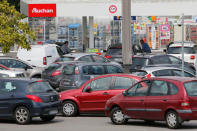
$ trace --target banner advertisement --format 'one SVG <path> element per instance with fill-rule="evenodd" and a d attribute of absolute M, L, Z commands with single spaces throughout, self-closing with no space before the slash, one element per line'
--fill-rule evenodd
<path fill-rule="evenodd" d="M 163 39 L 170 39 L 170 25 L 166 25 L 168 24 L 164 25 L 161 25 L 160 28 L 160 37 L 161 41 Z"/>

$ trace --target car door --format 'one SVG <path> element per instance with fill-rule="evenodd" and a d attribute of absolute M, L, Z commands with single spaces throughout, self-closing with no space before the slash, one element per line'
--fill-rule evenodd
<path fill-rule="evenodd" d="M 126 114 L 132 118 L 137 118 L 139 119 L 144 118 L 145 114 L 146 116 L 145 101 L 145 100 L 147 96 L 148 90 L 151 83 L 151 81 L 147 80 L 145 81 L 143 81 L 136 84 L 126 91 L 127 93 L 127 95 L 122 99 L 121 104 L 123 108 L 122 108 Z"/>
<path fill-rule="evenodd" d="M 112 79 L 112 77 L 103 77 L 105 78 L 101 78 L 94 80 L 85 86 L 81 95 L 77 97 L 80 102 L 80 110 L 83 111 L 104 111 L 105 104 L 106 102 L 110 97 L 110 90 L 109 90 L 111 85 Z M 90 88 L 90 91 L 86 91 L 87 88 Z"/>
<path fill-rule="evenodd" d="M 163 118 L 163 113 L 167 104 L 169 96 L 167 95 L 169 95 L 168 82 L 160 80 L 153 80 L 151 86 L 150 91 L 144 102 L 145 102 L 146 112 L 147 112 L 146 117 L 148 119 L 158 120 L 162 120 Z"/>
<path fill-rule="evenodd" d="M 14 94 L 13 90 L 17 89 L 12 85 L 12 82 L 0 80 L 0 116 L 2 117 L 9 116 L 13 115 L 11 113 L 11 108 L 14 103 L 13 100 L 14 102 Z"/>

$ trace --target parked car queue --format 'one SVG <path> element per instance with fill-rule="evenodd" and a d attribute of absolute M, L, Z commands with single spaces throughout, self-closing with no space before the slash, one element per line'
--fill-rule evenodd
<path fill-rule="evenodd" d="M 123 124 L 129 119 L 140 119 L 148 121 L 161 121 L 165 120 L 169 128 L 177 128 L 185 121 L 193 120 L 197 119 L 195 109 L 196 84 L 197 78 L 179 77 L 156 77 L 143 79 L 142 77 L 128 74 L 121 74 L 125 72 L 120 65 L 106 60 L 106 62 L 101 61 L 96 63 L 85 60 L 85 62 L 77 61 L 57 61 L 48 66 L 48 68 L 43 69 L 42 76 L 46 76 L 43 81 L 26 78 L 0 78 L 2 85 L 0 91 L 3 95 L 2 97 L 13 97 L 8 104 L 1 104 L 11 110 L 5 110 L 1 117 L 10 118 L 15 119 L 18 124 L 26 124 L 30 122 L 33 117 L 39 117 L 46 122 L 54 119 L 57 113 L 61 112 L 65 116 L 75 116 L 84 113 L 90 113 L 95 112 L 99 113 L 104 112 L 109 116 L 114 124 Z M 59 84 L 62 89 L 59 95 L 48 83 L 49 79 L 46 77 L 48 76 L 56 77 L 62 75 Z M 147 112 L 155 114 L 150 120 Z M 120 100 L 124 101 L 126 99 L 124 106 L 122 106 Z M 149 102 L 150 108 L 146 108 L 146 102 Z M 86 78 L 88 78 L 80 83 L 80 79 Z M 161 63 L 154 68 L 162 67 Z M 165 104 L 161 108 L 161 101 Z M 167 68 L 164 62 L 163 68 Z M 20 67 L 27 71 L 26 67 Z M 51 83 L 55 81 L 55 79 L 51 79 Z M 173 97 L 174 103 L 170 101 Z M 191 74 L 186 70 L 184 71 Z"/>

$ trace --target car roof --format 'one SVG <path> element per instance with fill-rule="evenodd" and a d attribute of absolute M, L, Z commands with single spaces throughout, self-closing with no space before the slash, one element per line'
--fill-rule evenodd
<path fill-rule="evenodd" d="M 162 54 L 154 54 L 151 53 L 147 54 L 139 54 L 132 56 L 135 58 L 149 58 L 157 56 L 157 57 L 164 56 L 170 56 L 172 55 Z"/>
<path fill-rule="evenodd" d="M 64 58 L 64 56 L 67 57 L 80 57 L 88 55 L 98 55 L 95 53 L 71 53 L 69 54 L 63 55 Z"/>
<path fill-rule="evenodd" d="M 184 47 L 194 47 L 192 46 L 197 45 L 191 41 L 185 41 L 184 43 Z M 182 42 L 174 42 L 174 43 L 169 46 L 169 47 L 173 47 L 182 46 Z"/>
<path fill-rule="evenodd" d="M 144 70 L 152 72 L 155 71 L 160 70 L 171 69 L 182 70 L 180 68 L 172 67 L 167 67 L 160 65 L 162 66 L 147 66 L 142 68 L 141 70 Z"/>
<path fill-rule="evenodd" d="M 197 78 L 189 77 L 174 76 L 173 76 L 160 76 L 162 77 L 157 77 L 147 78 L 143 80 L 170 80 L 177 81 L 183 83 L 196 80 L 197 82 Z"/>
<path fill-rule="evenodd" d="M 106 77 L 111 77 L 115 76 L 122 77 L 127 77 L 134 78 L 138 80 L 142 80 L 143 79 L 139 76 L 135 76 L 131 74 L 121 73 L 117 73 L 119 74 L 110 74 L 100 75 L 96 77 L 92 78 L 93 79 L 101 78 Z"/>

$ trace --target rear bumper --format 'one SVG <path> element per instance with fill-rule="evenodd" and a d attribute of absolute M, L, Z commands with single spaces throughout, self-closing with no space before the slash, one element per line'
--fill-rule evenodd
<path fill-rule="evenodd" d="M 47 115 L 55 115 L 59 113 L 61 108 L 61 102 L 59 99 L 59 101 L 47 103 L 35 103 L 34 101 L 33 106 L 32 110 L 31 108 L 31 113 L 32 117 Z"/>
<path fill-rule="evenodd" d="M 197 120 L 197 110 L 178 110 L 176 111 L 180 114 L 179 115 L 183 121 L 186 120 Z"/>

